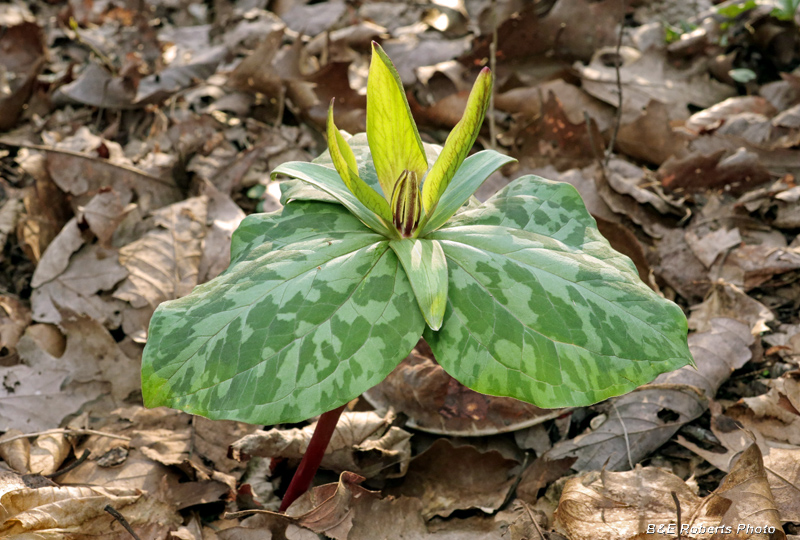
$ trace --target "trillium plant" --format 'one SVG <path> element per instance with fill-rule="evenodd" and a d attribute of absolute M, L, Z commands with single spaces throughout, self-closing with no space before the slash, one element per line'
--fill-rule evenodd
<path fill-rule="evenodd" d="M 344 405 L 384 379 L 424 336 L 440 365 L 457 380 L 477 392 L 516 398 L 546 408 L 588 405 L 629 391 L 663 373 L 693 362 L 687 346 L 687 322 L 680 308 L 643 285 L 631 260 L 609 247 L 573 186 L 532 176 L 520 177 L 481 205 L 472 195 L 489 175 L 512 159 L 490 150 L 466 157 L 478 134 L 492 90 L 492 75 L 487 68 L 478 75 L 462 118 L 441 147 L 422 143 L 395 67 L 380 46 L 374 43 L 367 87 L 367 133 L 351 137 L 335 128 L 332 104 L 327 121 L 328 151 L 312 162 L 289 162 L 272 172 L 294 179 L 283 183 L 283 210 L 247 216 L 233 236 L 229 269 L 183 298 L 161 304 L 152 318 L 142 366 L 143 396 L 147 407 L 167 406 L 215 419 L 230 419 L 256 424 L 294 423 L 321 414 L 312 443 L 284 499 L 284 508 L 308 487 Z"/>

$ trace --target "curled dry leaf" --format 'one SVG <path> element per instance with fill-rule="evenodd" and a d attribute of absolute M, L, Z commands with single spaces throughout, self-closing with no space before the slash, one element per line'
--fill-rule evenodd
<path fill-rule="evenodd" d="M 741 147 L 733 151 L 719 150 L 708 153 L 696 152 L 680 157 L 672 156 L 659 167 L 657 175 L 663 187 L 668 191 L 678 191 L 692 193 L 721 188 L 739 194 L 769 181 L 771 177 L 767 164 L 763 163 L 757 153 Z"/>
<path fill-rule="evenodd" d="M 127 213 L 118 193 L 111 188 L 107 188 L 102 190 L 94 196 L 86 206 L 81 209 L 81 218 L 87 224 L 102 246 L 107 248 L 111 246 L 111 239 L 117 227 L 123 220 Z"/>
<path fill-rule="evenodd" d="M 704 301 L 691 307 L 691 313 L 688 320 L 689 327 L 699 332 L 705 332 L 712 328 L 714 320 L 721 317 L 726 317 L 738 320 L 748 325 L 752 334 L 757 335 L 770 329 L 766 323 L 774 320 L 774 315 L 768 308 L 747 294 L 735 285 L 722 282 L 713 283 L 711 291 Z"/>
<path fill-rule="evenodd" d="M 742 113 L 751 113 L 771 117 L 778 113 L 773 105 L 763 97 L 757 96 L 737 96 L 722 101 L 694 114 L 685 122 L 684 127 L 692 132 L 699 134 L 713 131 L 727 122 L 730 117 Z"/>
<path fill-rule="evenodd" d="M 594 472 L 569 480 L 565 486 L 556 515 L 556 528 L 567 532 L 572 540 L 597 540 L 629 538 L 648 533 L 647 526 L 677 526 L 677 514 L 671 491 L 676 494 L 681 507 L 682 525 L 687 528 L 680 533 L 696 539 L 711 539 L 730 538 L 760 540 L 781 540 L 785 538 L 779 516 L 768 483 L 761 455 L 757 445 L 753 444 L 746 449 L 717 490 L 704 499 L 700 498 L 679 478 L 664 470 L 653 467 L 640 468 L 627 472 Z"/>
<path fill-rule="evenodd" d="M 783 521 L 800 521 L 800 455 L 800 447 L 768 441 L 759 431 L 747 432 L 731 417 L 722 413 L 722 405 L 712 401 L 710 409 L 712 414 L 711 421 L 711 430 L 724 447 L 724 452 L 706 450 L 678 435 L 677 442 L 697 454 L 722 471 L 732 472 L 738 464 L 737 460 L 752 446 L 757 446 L 763 463 L 772 497 Z"/>
<path fill-rule="evenodd" d="M 15 438 L 24 433 L 17 429 L 10 429 L 0 436 L 0 458 L 17 473 L 26 474 L 30 472 L 29 466 L 30 448 L 30 443 L 29 439 L 25 437 L 21 438 Z M 15 439 L 8 442 L 4 442 L 9 439 Z"/>
<path fill-rule="evenodd" d="M 667 60 L 665 51 L 652 48 L 644 52 L 628 47 L 622 47 L 620 53 L 622 64 L 619 71 L 623 91 L 622 124 L 628 124 L 636 120 L 652 100 L 665 104 L 669 109 L 669 119 L 689 118 L 689 105 L 707 108 L 735 94 L 734 89 L 712 79 L 708 72 L 696 68 L 683 70 L 675 67 Z M 574 66 L 582 80 L 582 88 L 591 95 L 615 107 L 618 102 L 615 65 L 617 56 L 615 48 L 607 47 L 596 50 L 588 66 L 578 63 Z"/>
<path fill-rule="evenodd" d="M 393 416 L 383 417 L 372 411 L 366 412 L 343 412 L 322 461 L 321 467 L 338 472 L 351 471 L 373 478 L 378 476 L 391 478 L 405 475 L 411 455 L 410 438 L 412 434 L 392 425 Z M 303 457 L 316 427 L 316 422 L 302 429 L 281 430 L 276 428 L 268 431 L 258 431 L 231 444 L 232 455 L 237 459 L 244 460 L 252 456 L 278 458 L 299 459 Z"/>
<path fill-rule="evenodd" d="M 381 408 L 390 407 L 409 416 L 409 427 L 433 433 L 464 436 L 491 435 L 519 429 L 542 423 L 562 413 L 562 410 L 545 410 L 511 398 L 490 396 L 473 391 L 461 384 L 444 371 L 435 361 L 427 343 L 421 341 L 408 357 L 401 362 L 384 380 L 363 395 L 374 406 Z"/>
<path fill-rule="evenodd" d="M 622 470 L 630 468 L 630 463 L 637 463 L 670 439 L 681 427 L 703 414 L 708 406 L 708 401 L 734 370 L 743 366 L 751 357 L 750 346 L 755 340 L 747 331 L 748 327 L 734 319 L 712 319 L 708 331 L 692 334 L 689 338 L 689 346 L 698 368 L 688 366 L 674 372 L 662 374 L 652 383 L 611 401 L 613 406 L 604 422 L 589 432 L 556 444 L 544 457 L 550 461 L 569 457 L 578 457 L 572 468 L 579 470 Z"/>
<path fill-rule="evenodd" d="M 108 504 L 122 514 L 135 531 L 144 538 L 164 538 L 168 532 L 182 523 L 182 518 L 164 503 L 135 489 L 66 486 L 58 487 L 51 485 L 40 487 L 28 487 L 21 480 L 16 483 L 6 483 L 0 486 L 0 537 L 32 537 L 51 540 L 79 535 L 100 537 L 110 540 L 127 540 L 131 536 L 104 509 Z"/>
<path fill-rule="evenodd" d="M 38 436 L 30 447 L 29 468 L 32 473 L 46 476 L 55 473 L 60 467 L 71 451 L 71 446 L 64 433 L 52 433 Z"/>

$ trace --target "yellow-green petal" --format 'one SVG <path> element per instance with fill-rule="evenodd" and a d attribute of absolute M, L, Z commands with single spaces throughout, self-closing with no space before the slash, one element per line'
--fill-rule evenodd
<path fill-rule="evenodd" d="M 410 110 L 400 78 L 390 59 L 379 45 L 373 42 L 373 48 L 367 84 L 367 137 L 378 179 L 385 196 L 389 198 L 393 190 L 394 184 L 405 169 L 416 174 L 417 178 L 423 178 L 428 168 L 425 151 Z"/>
<path fill-rule="evenodd" d="M 461 165 L 476 139 L 486 113 L 492 90 L 493 80 L 491 72 L 488 68 L 484 68 L 479 75 L 470 93 L 464 115 L 448 136 L 443 149 L 427 176 L 422 189 L 422 201 L 426 214 L 430 215 L 456 172 Z"/>
<path fill-rule="evenodd" d="M 347 187 L 365 206 L 379 217 L 386 223 L 391 223 L 392 219 L 391 211 L 386 200 L 358 176 L 356 160 L 352 150 L 335 125 L 333 115 L 333 100 L 328 111 L 327 132 L 329 150 L 333 164 Z"/>

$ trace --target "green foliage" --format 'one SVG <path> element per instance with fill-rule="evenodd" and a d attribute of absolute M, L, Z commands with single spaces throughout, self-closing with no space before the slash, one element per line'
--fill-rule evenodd
<path fill-rule="evenodd" d="M 782 21 L 792 21 L 800 5 L 800 0 L 782 0 L 780 6 L 773 9 L 770 15 Z"/>
<path fill-rule="evenodd" d="M 574 187 L 531 176 L 520 177 L 483 205 L 471 195 L 489 175 L 510 159 L 488 150 L 463 159 L 475 140 L 491 89 L 491 74 L 481 73 L 463 118 L 443 148 L 421 143 L 394 67 L 376 44 L 368 87 L 368 126 L 374 133 L 348 138 L 337 130 L 329 115 L 329 150 L 312 163 L 290 162 L 273 171 L 297 179 L 284 184 L 282 211 L 248 216 L 233 235 L 230 267 L 221 275 L 178 300 L 163 303 L 154 314 L 143 359 L 143 393 L 147 406 L 166 405 L 209 417 L 265 424 L 298 421 L 338 407 L 382 380 L 408 354 L 423 333 L 441 365 L 458 380 L 479 392 L 513 397 L 546 407 L 586 405 L 625 392 L 692 361 L 686 342 L 687 326 L 683 311 L 642 284 L 631 261 L 613 250 L 600 234 Z"/>

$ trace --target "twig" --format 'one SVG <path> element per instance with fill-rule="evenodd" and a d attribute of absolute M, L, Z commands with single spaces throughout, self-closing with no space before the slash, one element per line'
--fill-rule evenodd
<path fill-rule="evenodd" d="M 77 458 L 77 460 L 66 467 L 55 472 L 47 475 L 42 475 L 46 478 L 55 478 L 64 474 L 74 469 L 84 462 L 89 457 L 90 453 L 89 449 L 85 449 L 81 456 Z"/>
<path fill-rule="evenodd" d="M 497 27 L 496 4 L 496 0 L 491 0 L 492 27 L 493 31 L 492 37 L 492 41 L 490 45 L 490 69 L 496 80 L 497 75 L 496 70 L 496 61 L 498 37 Z M 491 150 L 496 150 L 496 136 L 495 113 L 495 91 L 493 85 L 490 97 L 489 108 L 489 126 L 491 145 Z"/>
<path fill-rule="evenodd" d="M 139 536 L 136 534 L 131 526 L 127 521 L 126 518 L 110 505 L 106 505 L 103 509 L 107 512 L 116 520 L 120 523 L 125 530 L 136 540 L 141 540 Z"/>
<path fill-rule="evenodd" d="M 123 436 L 99 431 L 88 429 L 77 429 L 58 428 L 39 432 L 27 433 L 11 437 L 4 440 L 0 440 L 0 444 L 4 444 L 15 441 L 20 439 L 52 434 L 56 434 L 61 433 L 71 435 L 93 435 L 127 441 L 131 441 L 130 437 Z"/>
<path fill-rule="evenodd" d="M 623 430 L 624 438 L 626 445 L 627 455 L 629 463 L 630 469 L 633 470 L 634 466 L 631 455 L 630 443 L 628 434 L 627 429 L 619 411 L 615 403 L 612 400 L 612 405 L 618 417 Z"/>
<path fill-rule="evenodd" d="M 621 47 L 622 43 L 626 8 L 626 0 L 621 0 L 620 26 L 618 35 L 618 39 L 616 47 L 615 69 L 616 77 L 616 82 L 618 97 L 618 102 L 615 120 L 610 143 L 607 149 L 603 167 L 604 171 L 606 170 L 615 146 L 620 127 L 623 105 L 623 99 L 620 68 L 622 63 L 621 54 Z"/>
<path fill-rule="evenodd" d="M 543 533 L 528 504 L 524 501 L 520 499 L 520 502 L 528 514 L 530 519 L 537 531 L 539 535 L 542 540 L 547 540 Z"/>
<path fill-rule="evenodd" d="M 678 540 L 682 537 L 681 530 L 682 526 L 681 509 L 680 502 L 675 491 L 670 491 L 671 495 L 676 507 L 677 520 L 678 534 Z"/>

